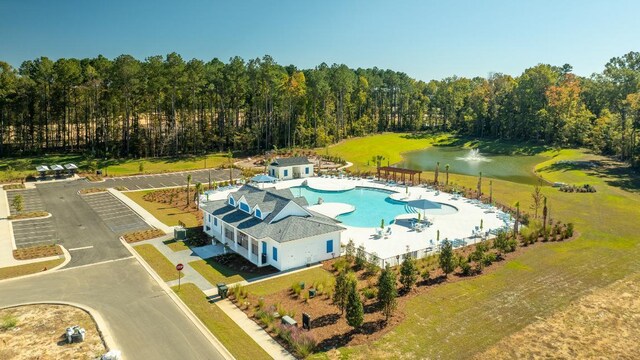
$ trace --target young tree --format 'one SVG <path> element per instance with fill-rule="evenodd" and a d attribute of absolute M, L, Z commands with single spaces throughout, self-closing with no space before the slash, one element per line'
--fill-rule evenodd
<path fill-rule="evenodd" d="M 543 232 L 546 233 L 547 219 L 548 215 L 547 198 L 545 195 L 543 202 Z"/>
<path fill-rule="evenodd" d="M 531 193 L 533 202 L 530 209 L 534 210 L 534 216 L 537 220 L 538 216 L 538 211 L 541 205 L 543 196 L 541 192 L 541 182 L 540 180 L 538 184 L 534 186 L 534 190 L 532 194 Z"/>
<path fill-rule="evenodd" d="M 412 288 L 416 282 L 418 274 L 418 270 L 415 261 L 411 255 L 408 253 L 404 255 L 404 257 L 400 271 L 400 282 L 403 286 L 405 292 L 409 292 Z"/>
<path fill-rule="evenodd" d="M 333 301 L 336 306 L 341 310 L 341 314 L 343 314 L 347 303 L 347 297 L 348 295 L 350 278 L 352 278 L 351 273 L 347 273 L 347 271 L 343 270 L 337 275 L 336 279 L 335 288 L 333 296 Z"/>
<path fill-rule="evenodd" d="M 518 228 L 520 216 L 520 203 L 518 202 L 515 203 L 516 210 L 516 214 L 514 224 L 514 237 L 517 238 L 518 234 Z"/>
<path fill-rule="evenodd" d="M 190 202 L 190 184 L 192 179 L 192 175 L 190 174 L 188 174 L 187 177 L 187 187 L 186 189 L 187 193 L 187 197 L 186 202 L 187 200 L 187 206 L 189 206 Z"/>
<path fill-rule="evenodd" d="M 361 244 L 357 249 L 356 253 L 355 262 L 355 266 L 357 269 L 361 269 L 365 266 L 366 262 L 366 255 L 363 244 L 362 246 Z"/>
<path fill-rule="evenodd" d="M 482 193 L 482 172 L 480 172 L 479 175 L 477 186 L 477 193 L 478 199 L 481 199 Z"/>
<path fill-rule="evenodd" d="M 355 250 L 355 245 L 353 239 L 350 238 L 345 248 L 345 255 L 348 262 L 350 263 L 353 261 L 356 249 Z"/>
<path fill-rule="evenodd" d="M 382 271 L 378 280 L 378 293 L 377 298 L 387 321 L 394 311 L 397 305 L 396 300 L 397 296 L 396 281 L 395 273 L 387 266 Z"/>
<path fill-rule="evenodd" d="M 454 260 L 452 243 L 449 240 L 445 239 L 442 243 L 440 252 L 439 257 L 439 265 L 443 272 L 447 275 L 451 273 L 455 270 L 455 262 Z"/>
<path fill-rule="evenodd" d="M 229 150 L 227 154 L 227 157 L 229 161 L 229 174 L 230 184 L 234 183 L 233 182 L 233 154 L 231 150 Z"/>
<path fill-rule="evenodd" d="M 12 207 L 19 213 L 21 213 L 24 207 L 24 200 L 22 195 L 21 194 L 17 194 L 12 201 Z"/>
<path fill-rule="evenodd" d="M 445 185 L 448 186 L 449 184 L 449 170 L 450 166 L 451 165 L 447 164 L 445 166 Z"/>
<path fill-rule="evenodd" d="M 437 188 L 438 186 L 438 182 L 439 168 L 440 162 L 437 162 L 436 165 L 434 173 L 434 184 Z"/>
<path fill-rule="evenodd" d="M 493 184 L 491 179 L 489 182 L 489 203 L 493 203 L 493 193 L 492 186 Z"/>
<path fill-rule="evenodd" d="M 348 290 L 346 304 L 346 319 L 348 324 L 352 327 L 357 329 L 362 325 L 364 318 L 364 311 L 362 302 L 359 294 L 357 290 L 357 281 L 353 278 L 351 282 L 350 280 L 347 285 Z"/>

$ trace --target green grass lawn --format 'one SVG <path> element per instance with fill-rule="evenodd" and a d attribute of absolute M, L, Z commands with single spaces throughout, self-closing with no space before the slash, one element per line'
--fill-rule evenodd
<path fill-rule="evenodd" d="M 44 268 L 50 269 L 61 264 L 64 260 L 64 258 L 58 259 L 40 262 L 33 263 L 22 265 L 10 267 L 6 267 L 0 268 L 0 280 L 10 278 L 31 274 L 35 273 L 42 272 Z"/>
<path fill-rule="evenodd" d="M 198 224 L 196 217 L 192 214 L 181 209 L 161 203 L 146 201 L 143 197 L 148 193 L 155 190 L 144 190 L 142 191 L 129 192 L 123 193 L 127 196 L 140 205 L 160 221 L 169 226 L 176 226 L 180 220 L 188 227 L 196 227 Z"/>
<path fill-rule="evenodd" d="M 133 247 L 154 270 L 165 282 L 179 279 L 178 278 L 178 273 L 176 270 L 174 265 L 159 251 L 151 244 L 144 244 Z M 184 277 L 184 274 L 180 272 L 180 277 Z"/>
<path fill-rule="evenodd" d="M 414 298 L 406 304 L 404 321 L 380 339 L 361 346 L 338 349 L 343 356 L 361 358 L 469 358 L 529 324 L 564 308 L 571 302 L 595 289 L 604 287 L 630 274 L 639 272 L 640 245 L 640 223 L 632 219 L 640 219 L 640 194 L 612 186 L 619 179 L 614 175 L 593 173 L 588 170 L 552 165 L 559 160 L 583 161 L 598 158 L 584 150 L 548 150 L 539 154 L 549 158 L 536 167 L 540 175 L 547 180 L 579 184 L 588 183 L 596 186 L 598 192 L 594 194 L 563 193 L 554 188 L 544 187 L 543 192 L 548 198 L 551 217 L 575 223 L 580 236 L 573 241 L 547 244 L 531 249 L 487 275 L 432 288 L 425 295 Z M 511 204 L 520 201 L 522 208 L 529 210 L 533 186 L 494 180 L 493 194 L 500 203 Z M 379 149 L 366 148 L 377 141 L 374 137 L 347 141 L 330 149 L 343 149 L 339 154 L 349 161 L 365 161 Z M 415 149 L 415 144 L 396 135 L 400 140 L 387 146 L 399 153 Z M 464 186 L 475 187 L 478 178 L 453 174 L 451 180 Z M 380 142 L 392 140 L 393 135 L 380 135 Z M 325 358 L 327 354 L 318 354 L 316 358 Z"/>
<path fill-rule="evenodd" d="M 319 267 L 315 267 L 310 269 L 293 273 L 268 280 L 258 282 L 254 284 L 249 284 L 246 288 L 249 293 L 261 296 L 272 294 L 281 290 L 290 288 L 292 284 L 302 282 L 308 287 L 315 282 L 332 281 L 333 275 L 329 272 Z"/>
<path fill-rule="evenodd" d="M 237 271 L 220 264 L 210 259 L 203 260 L 199 260 L 188 263 L 213 285 L 222 282 L 229 284 L 245 280 L 248 280 L 261 275 L 259 274 Z"/>
<path fill-rule="evenodd" d="M 169 247 L 172 251 L 177 252 L 186 250 L 190 250 L 190 248 L 182 241 L 176 241 L 175 239 L 171 239 L 163 242 L 163 243 Z"/>
<path fill-rule="evenodd" d="M 214 168 L 229 163 L 226 154 L 215 153 L 204 156 L 176 157 L 170 157 L 141 159 L 120 159 L 100 160 L 96 161 L 97 168 L 104 169 L 109 176 L 118 176 L 140 174 L 140 163 L 142 163 L 143 169 L 142 174 L 159 173 L 201 169 L 205 168 L 205 158 L 207 168 Z M 81 155 L 73 154 L 56 154 L 52 155 L 14 158 L 6 158 L 0 159 L 0 182 L 23 178 L 30 175 L 36 175 L 35 166 L 42 164 L 47 165 L 73 163 L 77 165 L 81 171 L 87 171 L 89 163 L 89 159 Z"/>
<path fill-rule="evenodd" d="M 180 298 L 204 324 L 208 329 L 232 354 L 235 358 L 240 360 L 244 359 L 251 360 L 270 359 L 271 357 L 242 329 L 217 306 L 208 302 L 204 293 L 191 283 L 183 284 L 178 292 L 177 286 L 172 288 Z"/>

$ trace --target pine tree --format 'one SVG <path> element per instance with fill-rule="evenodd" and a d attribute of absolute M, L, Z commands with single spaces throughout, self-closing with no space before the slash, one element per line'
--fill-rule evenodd
<path fill-rule="evenodd" d="M 453 272 L 455 268 L 455 263 L 453 255 L 453 251 L 452 244 L 449 240 L 445 239 L 442 243 L 440 252 L 439 257 L 439 263 L 440 267 L 446 275 L 447 275 Z"/>
<path fill-rule="evenodd" d="M 386 320 L 388 321 L 389 317 L 393 314 L 397 304 L 396 299 L 397 295 L 396 282 L 396 277 L 394 272 L 387 265 L 380 275 L 378 281 L 378 293 L 377 298 L 379 302 Z"/>
<path fill-rule="evenodd" d="M 186 202 L 188 207 L 190 203 L 190 184 L 192 179 L 192 175 L 190 174 L 188 174 L 187 177 L 187 187 L 186 189 L 187 193 L 187 197 Z"/>
<path fill-rule="evenodd" d="M 365 266 L 366 262 L 366 256 L 365 252 L 364 247 L 363 245 L 360 245 L 357 250 L 355 260 L 355 265 L 356 269 L 361 269 Z"/>
<path fill-rule="evenodd" d="M 24 200 L 22 195 L 21 194 L 17 194 L 12 201 L 12 206 L 18 213 L 22 212 L 22 211 L 24 207 Z"/>
<path fill-rule="evenodd" d="M 349 239 L 349 240 L 345 248 L 345 252 L 347 261 L 350 263 L 352 262 L 355 254 L 355 245 L 353 239 Z"/>
<path fill-rule="evenodd" d="M 346 271 L 341 271 L 336 278 L 335 288 L 333 296 L 333 301 L 336 306 L 341 310 L 341 314 L 343 314 L 346 306 L 348 293 L 349 289 L 348 287 L 349 283 L 349 277 Z"/>
<path fill-rule="evenodd" d="M 414 259 L 408 253 L 404 255 L 404 259 L 401 265 L 400 274 L 400 282 L 403 286 L 405 292 L 409 292 L 415 283 L 416 283 L 418 272 Z"/>
<path fill-rule="evenodd" d="M 346 319 L 348 324 L 352 327 L 357 329 L 362 325 L 364 318 L 364 311 L 362 302 L 359 294 L 357 290 L 357 282 L 355 278 L 348 282 L 347 286 L 348 290 L 346 306 Z"/>

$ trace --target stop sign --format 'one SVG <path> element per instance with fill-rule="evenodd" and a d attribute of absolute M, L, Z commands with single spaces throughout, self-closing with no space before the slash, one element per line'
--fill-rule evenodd
<path fill-rule="evenodd" d="M 184 267 L 183 264 L 180 263 L 176 265 L 176 269 L 177 271 L 181 271 Z"/>

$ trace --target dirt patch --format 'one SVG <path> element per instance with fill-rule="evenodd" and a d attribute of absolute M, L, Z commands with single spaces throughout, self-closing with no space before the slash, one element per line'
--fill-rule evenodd
<path fill-rule="evenodd" d="M 6 327 L 0 326 L 0 359 L 22 360 L 31 359 L 47 360 L 62 359 L 94 359 L 107 351 L 97 331 L 97 327 L 89 314 L 82 310 L 71 306 L 61 305 L 31 305 L 4 309 L 0 310 L 0 325 L 7 321 L 7 324 L 16 322 L 13 326 Z M 64 335 L 66 328 L 77 324 L 86 330 L 85 341 L 80 343 L 67 344 Z"/>
<path fill-rule="evenodd" d="M 36 218 L 45 217 L 49 215 L 49 213 L 44 211 L 31 211 L 33 212 L 28 212 L 20 213 L 15 215 L 11 215 L 6 218 L 9 220 L 14 220 L 29 219 Z"/>
<path fill-rule="evenodd" d="M 89 194 L 105 192 L 108 190 L 106 188 L 102 188 L 92 187 L 93 188 L 88 188 L 82 189 L 78 192 L 81 194 Z"/>
<path fill-rule="evenodd" d="M 24 248 L 13 250 L 13 255 L 16 260 L 26 260 L 54 256 L 63 255 L 62 249 L 57 245 L 44 245 L 42 246 L 36 246 Z"/>
<path fill-rule="evenodd" d="M 552 315 L 548 318 L 533 323 L 516 333 L 503 339 L 488 350 L 475 357 L 479 359 L 549 358 L 560 359 L 599 358 L 622 359 L 636 359 L 640 350 L 640 274 L 635 274 L 596 291 L 578 300 L 565 309 Z"/>
<path fill-rule="evenodd" d="M 133 232 L 125 234 L 123 237 L 127 243 L 133 243 L 151 239 L 166 235 L 165 233 L 158 229 L 149 229 L 151 230 L 146 230 Z"/>

